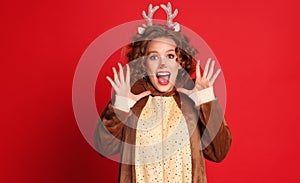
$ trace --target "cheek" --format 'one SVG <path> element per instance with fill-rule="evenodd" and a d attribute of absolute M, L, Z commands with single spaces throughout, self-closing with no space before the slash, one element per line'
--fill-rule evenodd
<path fill-rule="evenodd" d="M 157 62 L 153 61 L 146 61 L 145 66 L 145 68 L 148 74 L 156 72 L 156 71 L 158 67 L 158 66 Z"/>
<path fill-rule="evenodd" d="M 170 61 L 168 65 L 168 67 L 172 70 L 177 70 L 181 68 L 179 67 L 181 67 L 179 63 L 175 61 L 170 62 L 172 61 Z"/>
<path fill-rule="evenodd" d="M 172 78 L 176 78 L 178 73 L 179 68 L 180 70 L 180 65 L 176 63 L 174 63 L 169 66 L 171 74 L 172 74 Z"/>
<path fill-rule="evenodd" d="M 177 68 L 177 70 L 173 70 L 171 74 L 172 74 L 172 78 L 176 79 L 177 78 L 178 70 Z"/>

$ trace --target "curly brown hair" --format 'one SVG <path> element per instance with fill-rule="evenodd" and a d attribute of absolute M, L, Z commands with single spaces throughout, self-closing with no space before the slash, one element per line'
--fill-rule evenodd
<path fill-rule="evenodd" d="M 176 43 L 176 47 L 175 52 L 177 56 L 177 61 L 182 67 L 185 71 L 179 71 L 178 76 L 188 73 L 190 76 L 195 70 L 195 62 L 194 58 L 197 50 L 191 46 L 187 37 L 181 32 L 176 32 L 168 27 L 164 25 L 156 24 L 158 25 L 154 25 L 146 27 L 143 34 L 136 34 L 133 38 L 133 42 L 128 46 L 130 51 L 127 53 L 128 61 L 129 62 L 136 60 L 137 62 L 131 64 L 135 64 L 134 65 L 131 70 L 132 77 L 137 78 L 141 78 L 141 75 L 145 75 L 146 70 L 145 69 L 144 61 L 145 61 L 144 57 L 148 53 L 146 53 L 148 45 L 153 39 L 164 37 L 172 39 Z"/>

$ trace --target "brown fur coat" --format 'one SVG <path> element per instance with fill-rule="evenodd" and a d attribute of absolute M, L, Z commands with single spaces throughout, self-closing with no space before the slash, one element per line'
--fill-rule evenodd
<path fill-rule="evenodd" d="M 231 144 L 231 134 L 229 129 L 225 122 L 222 111 L 217 99 L 203 104 L 198 107 L 194 107 L 194 102 L 187 96 L 179 94 L 175 89 L 173 91 L 166 93 L 161 93 L 155 89 L 147 79 L 140 79 L 132 88 L 132 93 L 137 94 L 147 90 L 151 91 L 151 96 L 173 96 L 181 110 L 186 120 L 190 135 L 190 139 L 192 158 L 192 182 L 197 183 L 206 183 L 205 163 L 204 158 L 215 162 L 219 162 L 223 160 L 228 152 Z M 136 127 L 139 116 L 149 97 L 144 97 L 134 105 L 129 113 L 114 109 L 111 101 L 105 108 L 102 113 L 95 132 L 95 145 L 100 154 L 104 156 L 108 156 L 120 153 L 121 157 L 120 163 L 119 182 L 124 183 L 135 183 L 136 181 L 134 161 L 135 154 L 135 150 L 134 146 L 136 137 Z M 219 130 L 211 142 L 209 135 L 204 138 L 202 135 L 207 126 L 208 122 L 211 123 L 210 128 L 212 128 L 220 126 Z M 206 144 L 207 147 L 203 150 L 200 150 L 200 146 Z"/>

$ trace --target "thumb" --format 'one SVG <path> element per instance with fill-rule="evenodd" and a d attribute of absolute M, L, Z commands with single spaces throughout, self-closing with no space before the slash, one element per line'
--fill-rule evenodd
<path fill-rule="evenodd" d="M 138 101 L 142 98 L 147 96 L 151 94 L 151 92 L 149 91 L 145 91 L 139 94 L 134 96 L 134 100 L 137 101 Z"/>
<path fill-rule="evenodd" d="M 191 90 L 188 90 L 184 88 L 177 88 L 177 91 L 186 95 L 188 95 L 192 93 Z"/>

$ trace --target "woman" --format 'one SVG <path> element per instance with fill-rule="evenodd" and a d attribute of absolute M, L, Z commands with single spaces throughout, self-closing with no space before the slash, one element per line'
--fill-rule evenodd
<path fill-rule="evenodd" d="M 157 25 L 145 26 L 143 31 L 135 36 L 128 55 L 130 67 L 126 64 L 126 72 L 118 62 L 119 74 L 113 67 L 114 78 L 107 77 L 115 92 L 113 98 L 102 112 L 95 134 L 95 144 L 100 153 L 105 156 L 121 153 L 119 182 L 196 182 L 205 183 L 206 179 L 204 157 L 217 163 L 224 159 L 231 145 L 231 135 L 223 117 L 222 111 L 213 93 L 213 84 L 220 71 L 213 73 L 214 67 L 214 60 L 211 64 L 209 59 L 202 76 L 200 70 L 200 62 L 194 63 L 195 49 L 190 46 L 188 40 L 182 33 L 171 26 Z M 196 78 L 193 82 L 189 76 L 194 72 L 196 67 Z"/>

